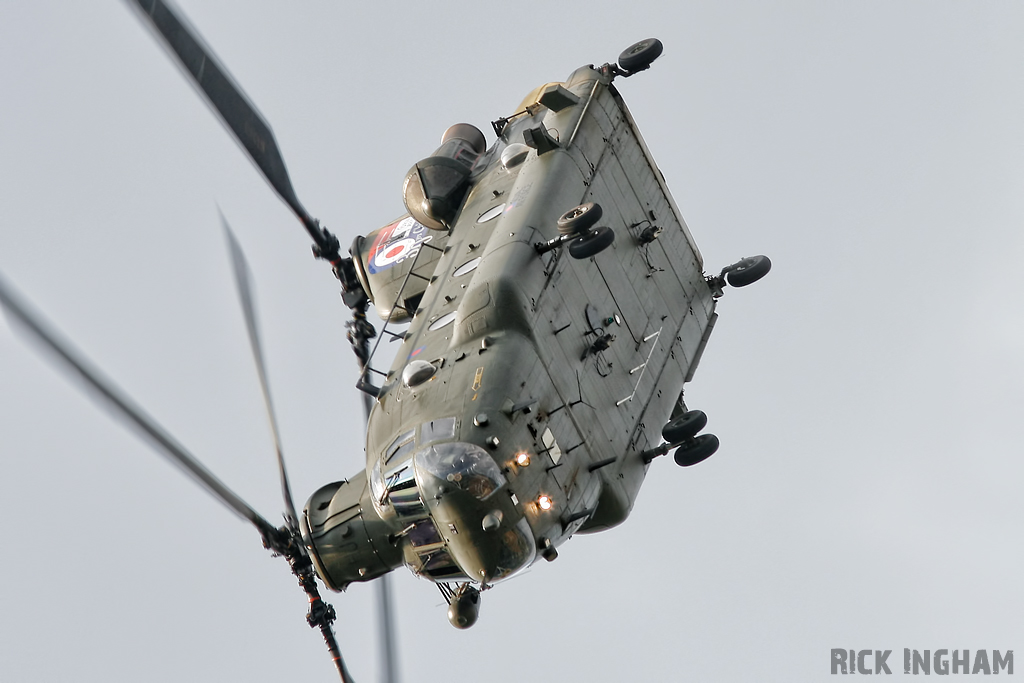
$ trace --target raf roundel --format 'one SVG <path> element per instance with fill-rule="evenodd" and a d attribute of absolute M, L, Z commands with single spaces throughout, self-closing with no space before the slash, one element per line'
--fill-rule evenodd
<path fill-rule="evenodd" d="M 379 232 L 367 258 L 367 266 L 370 273 L 379 273 L 411 257 L 415 256 L 418 252 L 421 244 L 431 239 L 430 230 L 411 217 L 406 217 Z"/>

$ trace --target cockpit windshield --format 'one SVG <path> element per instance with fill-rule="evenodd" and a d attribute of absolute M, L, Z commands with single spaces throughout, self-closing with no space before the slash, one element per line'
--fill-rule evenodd
<path fill-rule="evenodd" d="M 413 458 L 418 473 L 429 474 L 470 493 L 480 500 L 485 500 L 506 481 L 497 464 L 483 448 L 472 444 L 457 442 L 435 444 L 419 450 Z"/>

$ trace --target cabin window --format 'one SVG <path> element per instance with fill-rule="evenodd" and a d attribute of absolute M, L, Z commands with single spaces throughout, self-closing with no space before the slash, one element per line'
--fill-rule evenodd
<path fill-rule="evenodd" d="M 476 223 L 484 223 L 493 219 L 501 215 L 505 208 L 505 204 L 503 203 L 489 209 L 479 216 Z"/>
<path fill-rule="evenodd" d="M 428 328 L 429 331 L 435 331 L 449 324 L 455 320 L 457 313 L 456 311 L 452 311 L 438 318 L 431 323 Z"/>
<path fill-rule="evenodd" d="M 476 269 L 481 261 L 483 257 L 477 257 L 470 260 L 457 267 L 453 273 L 453 277 L 458 277 L 466 274 Z"/>

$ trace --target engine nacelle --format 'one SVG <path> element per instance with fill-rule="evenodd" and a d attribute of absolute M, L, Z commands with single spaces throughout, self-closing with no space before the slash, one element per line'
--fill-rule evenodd
<path fill-rule="evenodd" d="M 333 483 L 322 487 L 311 496 L 304 507 L 301 523 L 302 536 L 319 576 L 330 589 L 340 591 L 352 582 L 373 580 L 402 564 L 402 552 L 391 537 L 391 528 L 378 515 L 369 497 L 369 490 L 364 470 L 347 481 Z"/>
<path fill-rule="evenodd" d="M 469 124 L 457 124 L 450 127 L 443 136 L 441 146 L 429 157 L 417 163 L 408 173 L 403 185 L 403 199 L 410 215 L 423 225 L 435 230 L 444 230 L 457 213 L 469 187 L 471 173 L 478 158 L 486 150 L 486 141 L 480 130 Z"/>

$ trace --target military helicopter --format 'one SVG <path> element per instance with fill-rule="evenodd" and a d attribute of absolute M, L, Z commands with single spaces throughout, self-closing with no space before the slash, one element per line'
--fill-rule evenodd
<path fill-rule="evenodd" d="M 691 466 L 714 454 L 719 441 L 702 431 L 708 418 L 682 402 L 683 385 L 692 379 L 717 317 L 714 307 L 725 286 L 746 286 L 769 272 L 766 257 L 746 258 L 708 278 L 699 251 L 612 81 L 645 71 L 661 53 L 660 41 L 644 40 L 623 52 L 616 64 L 580 67 L 563 82 L 539 86 L 509 115 L 494 121 L 495 143 L 466 123 L 447 129 L 439 149 L 412 167 L 402 189 L 408 214 L 356 240 L 345 257 L 338 242 L 298 202 L 269 127 L 191 30 L 162 1 L 137 2 L 278 194 L 296 213 L 314 241 L 314 254 L 330 263 L 353 315 L 349 336 L 361 367 L 358 387 L 372 404 L 367 433 L 365 471 L 317 490 L 297 515 L 279 452 L 287 524 L 277 529 L 206 471 L 197 461 L 48 332 L 11 294 L 3 293 L 4 306 L 36 332 L 215 496 L 256 526 L 268 548 L 286 557 L 311 599 L 310 623 L 322 630 L 344 680 L 348 676 L 330 629 L 334 611 L 319 598 L 316 577 L 333 590 L 383 575 L 402 564 L 437 584 L 449 604 L 449 620 L 460 629 L 473 625 L 479 614 L 480 594 L 543 558 L 551 561 L 571 535 L 611 528 L 627 517 L 652 459 L 674 450 L 677 464 Z M 374 366 L 383 339 L 399 342 L 395 360 L 387 371 Z M 385 323 L 378 333 L 365 318 L 371 303 Z"/>

